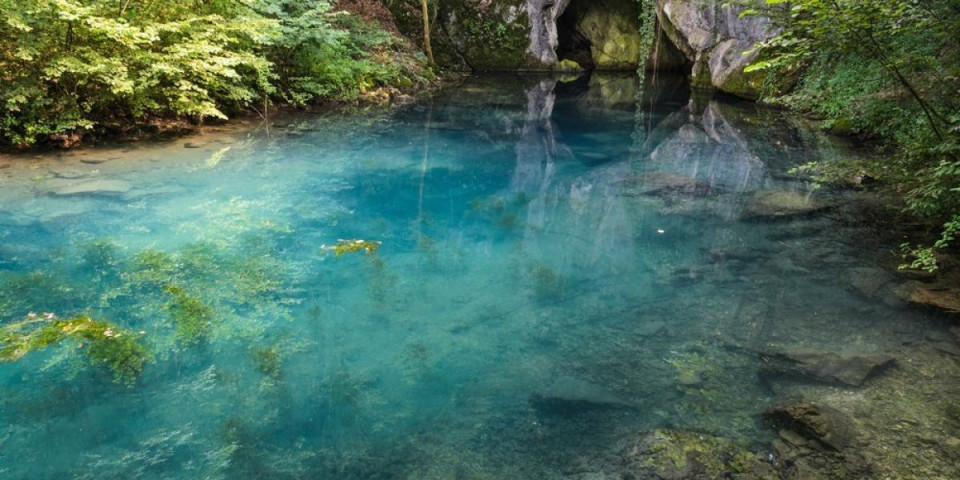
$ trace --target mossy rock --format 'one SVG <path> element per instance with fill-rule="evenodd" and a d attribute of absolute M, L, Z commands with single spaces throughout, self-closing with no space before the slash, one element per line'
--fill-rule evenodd
<path fill-rule="evenodd" d="M 843 136 L 851 136 L 857 133 L 858 129 L 854 121 L 850 118 L 843 117 L 829 120 L 823 123 L 823 127 L 832 134 Z"/>
<path fill-rule="evenodd" d="M 384 3 L 389 10 L 399 31 L 422 51 L 425 51 L 423 31 L 422 12 L 421 2 L 417 0 L 385 0 Z M 444 33 L 441 23 L 435 18 L 431 18 L 431 24 L 433 28 L 431 34 L 431 45 L 436 63 L 442 67 L 457 70 L 467 69 L 462 56 Z M 440 16 L 437 8 L 431 8 L 430 15 Z M 406 88 L 402 84 L 400 88 Z"/>
<path fill-rule="evenodd" d="M 641 440 L 638 450 L 647 453 L 641 464 L 652 469 L 662 478 L 732 478 L 773 479 L 779 477 L 773 467 L 743 446 L 724 438 L 702 433 L 673 430 L 655 430 Z"/>
<path fill-rule="evenodd" d="M 823 210 L 829 207 L 806 192 L 801 192 L 781 190 L 767 190 L 757 192 L 748 200 L 742 217 L 746 220 L 773 220 L 806 216 Z"/>
<path fill-rule="evenodd" d="M 530 63 L 528 51 L 531 27 L 524 0 L 506 0 L 494 3 L 477 0 L 465 0 L 460 2 L 445 2 L 440 5 L 437 21 L 443 26 L 444 41 L 449 43 L 455 52 L 473 71 L 498 71 L 519 69 Z"/>
<path fill-rule="evenodd" d="M 634 478 L 672 480 L 691 479 L 713 479 L 734 478 L 742 480 L 771 480 L 781 478 L 776 468 L 760 455 L 753 453 L 747 446 L 726 438 L 698 432 L 662 429 L 649 432 L 623 442 L 619 451 L 581 460 L 581 478 Z"/>
<path fill-rule="evenodd" d="M 566 72 L 573 72 L 584 71 L 584 68 L 580 64 L 573 60 L 569 59 L 562 59 L 558 64 L 556 68 L 557 71 Z"/>
<path fill-rule="evenodd" d="M 637 3 L 631 0 L 600 0 L 581 7 L 581 11 L 574 13 L 578 15 L 577 30 L 591 42 L 591 54 L 596 68 L 602 70 L 633 70 L 639 66 L 641 59 L 640 49 L 642 44 L 638 21 L 640 12 Z M 578 8 L 575 4 L 569 8 Z"/>

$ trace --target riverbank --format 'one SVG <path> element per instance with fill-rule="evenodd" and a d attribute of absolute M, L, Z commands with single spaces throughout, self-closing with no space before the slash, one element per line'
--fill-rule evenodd
<path fill-rule="evenodd" d="M 312 106 L 331 101 L 382 101 L 403 91 L 429 87 L 436 76 L 423 54 L 397 32 L 380 2 L 290 2 L 286 0 L 268 0 L 260 3 L 224 2 L 189 8 L 175 2 L 129 3 L 118 10 L 112 2 L 90 2 L 82 6 L 72 2 L 0 7 L 2 16 L 13 20 L 1 31 L 0 64 L 4 73 L 0 96 L 5 112 L 0 127 L 0 146 L 24 149 L 36 144 L 70 148 L 89 138 L 184 132 L 209 121 L 224 120 L 254 112 L 264 117 L 271 105 Z"/>

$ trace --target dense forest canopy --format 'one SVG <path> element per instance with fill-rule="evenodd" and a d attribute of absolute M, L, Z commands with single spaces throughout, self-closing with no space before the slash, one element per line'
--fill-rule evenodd
<path fill-rule="evenodd" d="M 0 99 L 4 111 L 0 127 L 0 144 L 30 145 L 49 136 L 106 127 L 121 130 L 157 119 L 225 117 L 230 113 L 274 101 L 298 105 L 329 97 L 349 98 L 374 85 L 415 82 L 422 73 L 422 60 L 412 55 L 399 38 L 344 11 L 336 11 L 328 0 L 212 0 L 208 1 L 62 0 L 1 0 L 0 5 L 0 71 L 3 77 Z"/>

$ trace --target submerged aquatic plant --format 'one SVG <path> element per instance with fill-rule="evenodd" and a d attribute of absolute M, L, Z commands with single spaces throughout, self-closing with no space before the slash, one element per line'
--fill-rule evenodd
<path fill-rule="evenodd" d="M 282 353 L 279 345 L 275 344 L 251 349 L 252 356 L 258 370 L 264 375 L 274 380 L 280 380 L 282 372 Z"/>
<path fill-rule="evenodd" d="M 568 291 L 568 283 L 566 279 L 555 271 L 543 264 L 537 263 L 532 267 L 533 285 L 534 296 L 538 300 L 544 302 L 557 302 L 565 299 Z"/>
<path fill-rule="evenodd" d="M 378 241 L 368 241 L 360 239 L 345 240 L 339 239 L 336 245 L 330 246 L 323 245 L 320 247 L 321 251 L 331 251 L 338 257 L 346 253 L 351 253 L 363 251 L 368 255 L 376 254 L 382 242 Z"/>
<path fill-rule="evenodd" d="M 83 351 L 93 364 L 105 366 L 110 369 L 116 382 L 132 386 L 150 356 L 148 349 L 138 339 L 143 332 L 136 333 L 119 327 L 109 322 L 93 319 L 85 314 L 62 320 L 52 313 L 37 314 L 31 313 L 24 320 L 3 326 L 0 330 L 0 362 L 11 362 L 19 360 L 28 353 L 67 341 L 72 341 Z"/>
<path fill-rule="evenodd" d="M 212 326 L 213 310 L 198 298 L 189 294 L 181 287 L 174 285 L 166 285 L 163 290 L 174 297 L 167 307 L 173 318 L 178 340 L 186 345 L 198 343 L 208 337 Z"/>

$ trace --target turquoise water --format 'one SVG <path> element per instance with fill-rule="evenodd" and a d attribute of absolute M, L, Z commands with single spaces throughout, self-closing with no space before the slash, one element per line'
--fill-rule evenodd
<path fill-rule="evenodd" d="M 169 143 L 127 146 L 14 160 L 0 170 L 0 320 L 8 326 L 33 314 L 89 315 L 131 330 L 150 349 L 151 358 L 132 387 L 115 382 L 109 369 L 89 362 L 80 343 L 66 342 L 0 365 L 0 477 L 13 479 L 194 478 L 563 478 L 578 458 L 613 451 L 623 437 L 659 427 L 726 435 L 760 452 L 774 434 L 759 416 L 775 399 L 754 353 L 771 346 L 871 354 L 924 335 L 935 323 L 893 301 L 881 301 L 852 286 L 850 273 L 877 268 L 894 241 L 862 224 L 853 193 L 818 189 L 787 171 L 809 160 L 853 156 L 856 150 L 821 136 L 785 114 L 734 101 L 693 99 L 681 80 L 662 77 L 639 98 L 633 77 L 599 77 L 568 83 L 533 77 L 479 77 L 397 110 L 283 118 Z M 770 219 L 756 213 L 757 192 L 779 192 L 827 207 L 809 214 Z M 175 287 L 209 312 L 199 337 L 191 340 L 177 320 Z M 380 242 L 376 253 L 333 253 L 339 239 Z"/>

